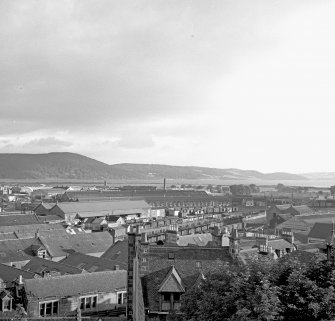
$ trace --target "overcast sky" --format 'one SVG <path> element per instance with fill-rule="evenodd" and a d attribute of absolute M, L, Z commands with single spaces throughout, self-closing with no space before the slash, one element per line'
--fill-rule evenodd
<path fill-rule="evenodd" d="M 145 1 L 109 0 L 0 0 L 0 152 L 41 153 L 56 151 L 69 151 L 79 153 L 111 164 L 124 162 L 206 166 L 210 167 L 252 169 L 265 172 L 284 171 L 299 173 L 314 171 L 335 171 L 335 41 L 335 2 L 323 0 L 312 1 L 274 0 L 149 0 Z"/>

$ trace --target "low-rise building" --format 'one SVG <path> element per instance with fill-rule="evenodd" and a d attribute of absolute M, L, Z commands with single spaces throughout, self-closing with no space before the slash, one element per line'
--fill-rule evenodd
<path fill-rule="evenodd" d="M 102 312 L 106 315 L 113 315 L 115 316 L 125 314 L 126 281 L 127 277 L 127 271 L 109 271 L 69 275 L 47 278 L 23 280 L 25 297 L 24 300 L 26 309 L 29 317 L 59 317 L 74 316 L 80 309 L 82 316 L 97 316 Z"/>

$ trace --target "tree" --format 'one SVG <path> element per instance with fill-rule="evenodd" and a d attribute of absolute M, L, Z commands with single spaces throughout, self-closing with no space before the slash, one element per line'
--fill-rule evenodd
<path fill-rule="evenodd" d="M 182 312 L 183 320 L 200 321 L 211 320 L 215 321 L 224 320 L 232 321 L 255 320 L 333 320 L 335 316 L 335 265 L 331 262 L 325 261 L 323 257 L 317 256 L 308 264 L 302 264 L 292 258 L 286 257 L 276 261 L 263 257 L 253 261 L 243 267 L 224 267 L 207 276 L 199 285 L 191 289 L 184 295 L 182 303 Z"/>

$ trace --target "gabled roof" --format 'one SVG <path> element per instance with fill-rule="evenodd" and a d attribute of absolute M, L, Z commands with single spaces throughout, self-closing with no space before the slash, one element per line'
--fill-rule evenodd
<path fill-rule="evenodd" d="M 108 222 L 118 222 L 116 221 L 121 218 L 120 217 L 119 215 L 111 215 L 113 216 L 108 216 L 107 219 Z"/>
<path fill-rule="evenodd" d="M 121 201 L 117 200 L 112 201 L 106 201 L 98 202 L 94 201 L 88 202 L 69 202 L 59 203 L 55 206 L 65 213 L 75 213 L 96 212 L 109 212 L 111 213 L 116 210 L 126 210 L 147 209 L 151 208 L 149 204 L 143 200 L 123 200 Z"/>
<path fill-rule="evenodd" d="M 3 299 L 7 297 L 8 298 L 13 299 L 13 298 L 10 292 L 6 290 L 2 290 L 0 296 L 1 299 Z"/>
<path fill-rule="evenodd" d="M 185 292 L 186 288 L 191 288 L 195 284 L 196 284 L 201 276 L 201 273 L 198 271 L 194 274 L 181 278 L 180 275 L 173 265 L 168 267 L 164 268 L 148 274 L 141 278 L 142 285 L 143 291 L 144 304 L 146 308 L 152 311 L 160 311 L 160 300 L 159 293 L 163 286 L 168 286 L 164 289 L 176 290 L 181 293 Z M 177 276 L 179 278 L 177 281 Z"/>
<path fill-rule="evenodd" d="M 316 222 L 311 230 L 308 235 L 309 238 L 314 238 L 321 239 L 325 240 L 331 236 L 332 232 L 332 223 L 320 223 Z"/>
<path fill-rule="evenodd" d="M 101 257 L 106 259 L 111 260 L 117 264 L 124 264 L 128 265 L 128 240 L 124 240 L 122 241 L 118 241 L 109 247 Z"/>
<path fill-rule="evenodd" d="M 291 243 L 283 239 L 276 239 L 272 240 L 268 240 L 268 246 L 271 246 L 274 250 L 278 249 L 295 248 L 295 246 Z"/>
<path fill-rule="evenodd" d="M 103 293 L 111 293 L 117 290 L 126 288 L 127 276 L 127 272 L 122 270 L 117 271 L 107 271 L 92 273 L 75 274 L 58 276 L 59 277 L 33 279 L 29 280 L 24 280 L 24 284 L 28 298 L 44 299 L 51 296 L 58 298 L 73 296 L 94 294 Z"/>
<path fill-rule="evenodd" d="M 39 216 L 39 221 L 42 222 L 48 222 L 53 223 L 65 221 L 63 220 L 65 219 L 57 215 L 53 215 L 49 214 L 44 216 Z"/>
<path fill-rule="evenodd" d="M 60 257 L 65 256 L 76 251 L 86 254 L 98 253 L 105 252 L 113 242 L 113 238 L 109 232 L 98 232 L 96 233 L 68 234 L 62 234 L 58 236 L 57 234 L 49 236 L 45 234 L 40 236 L 39 238 L 41 242 L 46 248 L 51 257 Z"/>
<path fill-rule="evenodd" d="M 9 226 L 21 225 L 38 224 L 39 224 L 43 222 L 40 222 L 35 214 L 11 214 L 9 215 L 5 214 L 1 214 L 0 217 L 0 227 Z"/>
<path fill-rule="evenodd" d="M 89 217 L 85 222 L 85 223 L 89 223 L 100 224 L 104 222 L 105 221 L 106 221 L 104 217 Z"/>
<path fill-rule="evenodd" d="M 298 206 L 292 206 L 293 208 L 301 214 L 309 214 L 313 213 L 313 211 L 309 206 L 305 205 L 300 205 Z"/>
<path fill-rule="evenodd" d="M 41 275 L 46 272 L 56 272 L 62 274 L 60 275 L 69 274 L 79 274 L 83 272 L 82 269 L 77 268 L 66 264 L 49 260 L 43 259 L 38 257 L 34 257 L 21 269 L 23 270 L 35 273 Z"/>
<path fill-rule="evenodd" d="M 150 244 L 146 258 L 148 263 L 149 271 L 152 272 L 174 265 L 183 279 L 186 276 L 192 275 L 198 273 L 200 269 L 205 274 L 223 266 L 229 264 L 233 265 L 237 263 L 229 252 L 229 247 L 207 247 L 187 246 L 157 245 Z M 200 267 L 196 265 L 200 265 Z"/>
<path fill-rule="evenodd" d="M 35 256 L 31 248 L 33 244 L 41 244 L 38 239 L 32 238 L 24 239 L 8 240 L 0 241 L 0 263 L 19 262 L 23 261 L 27 261 L 31 259 L 31 257 Z"/>
<path fill-rule="evenodd" d="M 127 264 L 123 262 L 119 262 L 106 259 L 100 257 L 96 257 L 77 252 L 71 254 L 67 257 L 61 261 L 61 263 L 84 270 L 88 272 L 95 272 L 111 270 L 115 270 L 115 266 L 118 265 L 120 269 L 127 270 Z"/>
<path fill-rule="evenodd" d="M 184 287 L 182 285 L 181 279 L 179 275 L 174 266 L 173 265 L 163 281 L 158 291 L 159 292 L 175 292 L 184 293 L 185 291 Z"/>
<path fill-rule="evenodd" d="M 45 202 L 38 204 L 34 209 L 35 212 L 36 210 L 36 209 L 41 207 L 42 208 L 47 210 L 51 209 L 55 204 L 56 206 L 56 203 L 43 203 Z"/>
<path fill-rule="evenodd" d="M 10 266 L 0 263 L 0 278 L 7 283 L 13 282 L 14 281 L 21 275 L 23 279 L 32 279 L 36 277 L 38 277 L 35 273 L 26 271 Z"/>
<path fill-rule="evenodd" d="M 201 234 L 197 234 L 185 235 L 179 236 L 177 243 L 180 246 L 194 245 L 199 246 L 204 246 L 208 245 L 208 243 L 213 241 L 213 237 L 211 233 L 205 233 Z"/>
<path fill-rule="evenodd" d="M 29 238 L 34 237 L 35 233 L 38 232 L 46 232 L 48 233 L 54 231 L 64 230 L 64 228 L 61 224 L 55 223 L 57 224 L 50 224 L 41 223 L 37 224 L 21 225 L 8 226 L 0 227 L 0 232 L 10 233 L 11 232 L 15 234 L 17 238 Z"/>

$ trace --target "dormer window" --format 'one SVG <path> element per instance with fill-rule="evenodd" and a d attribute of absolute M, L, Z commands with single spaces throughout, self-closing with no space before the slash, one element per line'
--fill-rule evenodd
<path fill-rule="evenodd" d="M 170 260 L 174 260 L 175 258 L 175 253 L 171 252 L 169 252 L 168 255 L 168 259 Z"/>
<path fill-rule="evenodd" d="M 9 293 L 9 292 L 5 290 L 1 292 L 0 297 L 0 303 L 1 311 L 4 312 L 8 311 L 12 311 L 13 305 L 13 298 Z"/>

